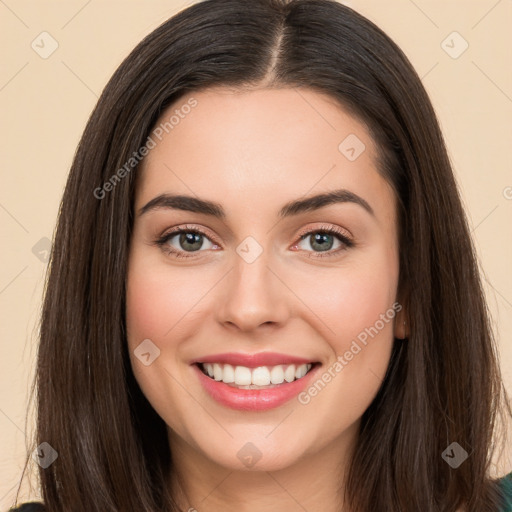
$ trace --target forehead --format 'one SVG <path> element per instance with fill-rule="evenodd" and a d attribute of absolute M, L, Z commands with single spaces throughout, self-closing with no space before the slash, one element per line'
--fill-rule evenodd
<path fill-rule="evenodd" d="M 283 202 L 315 192 L 344 188 L 377 201 L 389 201 L 390 188 L 376 169 L 377 150 L 366 126 L 348 113 L 330 96 L 307 89 L 290 88 L 235 91 L 223 87 L 190 93 L 178 100 L 163 113 L 151 135 L 155 145 L 146 157 L 139 171 L 136 203 L 137 207 L 161 193 L 180 193 L 209 198 L 225 204 L 250 209 L 251 205 L 258 209 L 282 206 Z"/>

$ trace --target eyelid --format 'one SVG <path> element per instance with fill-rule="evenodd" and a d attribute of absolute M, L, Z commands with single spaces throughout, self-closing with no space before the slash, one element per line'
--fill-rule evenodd
<path fill-rule="evenodd" d="M 194 225 L 184 224 L 186 225 L 180 225 L 165 231 L 159 238 L 159 240 L 167 239 L 183 232 L 195 232 L 203 235 L 216 245 L 222 245 L 215 236 L 211 234 L 201 227 Z"/>
<path fill-rule="evenodd" d="M 338 234 L 346 238 L 347 239 L 352 240 L 352 234 L 347 230 L 338 226 L 330 224 L 321 224 L 323 225 L 312 227 L 304 228 L 299 232 L 298 236 L 301 238 L 307 235 L 318 232 L 330 232 Z"/>

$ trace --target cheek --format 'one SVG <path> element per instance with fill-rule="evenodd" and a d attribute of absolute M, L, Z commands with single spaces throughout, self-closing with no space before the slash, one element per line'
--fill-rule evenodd
<path fill-rule="evenodd" d="M 126 319 L 130 342 L 135 343 L 139 340 L 147 338 L 161 341 L 168 339 L 171 332 L 175 338 L 181 327 L 186 323 L 190 331 L 190 322 L 181 321 L 200 310 L 201 299 L 207 291 L 207 280 L 200 280 L 196 278 L 189 272 L 171 272 L 169 267 L 147 260 L 135 253 L 131 260 L 128 272 L 126 306 Z"/>
<path fill-rule="evenodd" d="M 153 272 L 143 270 L 135 262 L 129 270 L 127 288 L 126 317 L 129 339 L 134 341 L 140 338 L 159 338 L 164 330 L 172 327 L 175 314 L 178 314 L 179 303 L 174 294 L 166 294 L 162 291 L 166 288 L 164 277 L 160 275 L 158 280 Z"/>
<path fill-rule="evenodd" d="M 302 294 L 309 292 L 305 301 L 321 321 L 326 340 L 329 344 L 331 352 L 330 359 L 315 383 L 300 397 L 300 403 L 314 406 L 317 411 L 327 411 L 325 421 L 333 421 L 337 424 L 347 424 L 359 418 L 370 404 L 382 383 L 388 366 L 394 339 L 394 324 L 396 315 L 402 306 L 396 302 L 398 263 L 394 251 L 374 251 L 358 258 L 357 264 L 348 260 L 335 272 L 318 272 L 304 283 Z M 320 293 L 311 293 L 315 289 Z"/>
<path fill-rule="evenodd" d="M 398 268 L 394 258 L 383 258 L 382 253 L 377 257 L 369 257 L 362 259 L 356 264 L 350 261 L 340 265 L 339 269 L 322 269 L 312 273 L 300 280 L 298 294 L 305 298 L 305 302 L 325 326 L 322 330 L 329 337 L 331 346 L 337 353 L 344 352 L 353 340 L 376 324 L 383 337 L 392 337 L 393 319 L 396 313 L 392 307 L 396 299 Z M 385 316 L 383 324 L 381 315 Z"/>
<path fill-rule="evenodd" d="M 166 423 L 179 430 L 184 430 L 183 418 L 197 414 L 193 401 L 188 399 L 179 383 L 186 381 L 188 367 L 177 364 L 180 359 L 178 340 L 184 337 L 185 328 L 187 336 L 194 336 L 197 327 L 193 319 L 198 308 L 197 304 L 205 293 L 206 284 L 195 279 L 191 286 L 191 276 L 185 272 L 172 272 L 169 266 L 163 265 L 152 255 L 142 250 L 134 249 L 131 254 L 127 277 L 126 298 L 126 314 L 127 338 L 132 369 L 135 377 L 143 393 L 156 411 Z M 154 362 L 146 366 L 137 357 L 137 347 L 148 338 L 160 351 Z M 176 416 L 175 409 L 168 404 L 176 404 L 182 414 Z"/>

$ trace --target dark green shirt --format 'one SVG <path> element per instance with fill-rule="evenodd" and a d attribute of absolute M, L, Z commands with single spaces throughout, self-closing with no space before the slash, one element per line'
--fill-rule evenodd
<path fill-rule="evenodd" d="M 500 483 L 505 501 L 505 508 L 500 512 L 512 512 L 512 473 L 511 473 L 501 479 Z"/>

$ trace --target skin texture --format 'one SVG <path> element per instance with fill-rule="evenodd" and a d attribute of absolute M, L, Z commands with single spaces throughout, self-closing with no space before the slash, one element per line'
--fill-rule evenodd
<path fill-rule="evenodd" d="M 224 352 L 253 353 L 271 351 L 296 355 L 321 363 L 326 369 L 348 350 L 356 336 L 374 324 L 397 300 L 399 268 L 395 194 L 376 168 L 376 149 L 367 129 L 328 96 L 306 89 L 258 89 L 242 92 L 220 88 L 201 91 L 181 99 L 161 116 L 166 119 L 192 96 L 198 103 L 149 153 L 138 176 L 134 226 L 127 279 L 127 326 L 130 355 L 134 374 L 145 396 L 167 424 L 174 465 L 181 482 L 183 510 L 269 511 L 338 510 L 342 502 L 337 495 L 355 441 L 360 418 L 377 393 L 388 366 L 394 336 L 404 338 L 404 309 L 381 329 L 307 405 L 294 399 L 275 409 L 258 412 L 242 412 L 223 407 L 204 392 L 190 363 L 194 358 Z M 368 201 L 375 215 L 355 203 L 341 203 L 282 219 L 277 214 L 287 202 L 344 188 Z M 190 195 L 220 203 L 227 214 L 224 219 L 165 207 L 139 214 L 141 207 L 162 193 Z M 173 228 L 186 226 L 204 230 L 207 236 L 200 251 L 190 252 L 175 237 L 167 244 L 193 257 L 178 259 L 154 242 Z M 344 244 L 334 239 L 330 257 L 323 257 L 310 235 L 300 241 L 301 232 L 337 226 L 355 245 L 336 252 Z M 350 134 L 355 134 L 367 147 L 355 161 L 348 160 L 337 147 Z M 250 265 L 235 250 L 248 235 L 256 239 L 264 252 Z M 144 339 L 150 339 L 160 350 L 160 356 L 147 367 L 133 353 Z M 236 455 L 250 441 L 261 453 L 261 460 L 248 469 Z M 178 489 L 177 478 L 169 484 Z"/>

